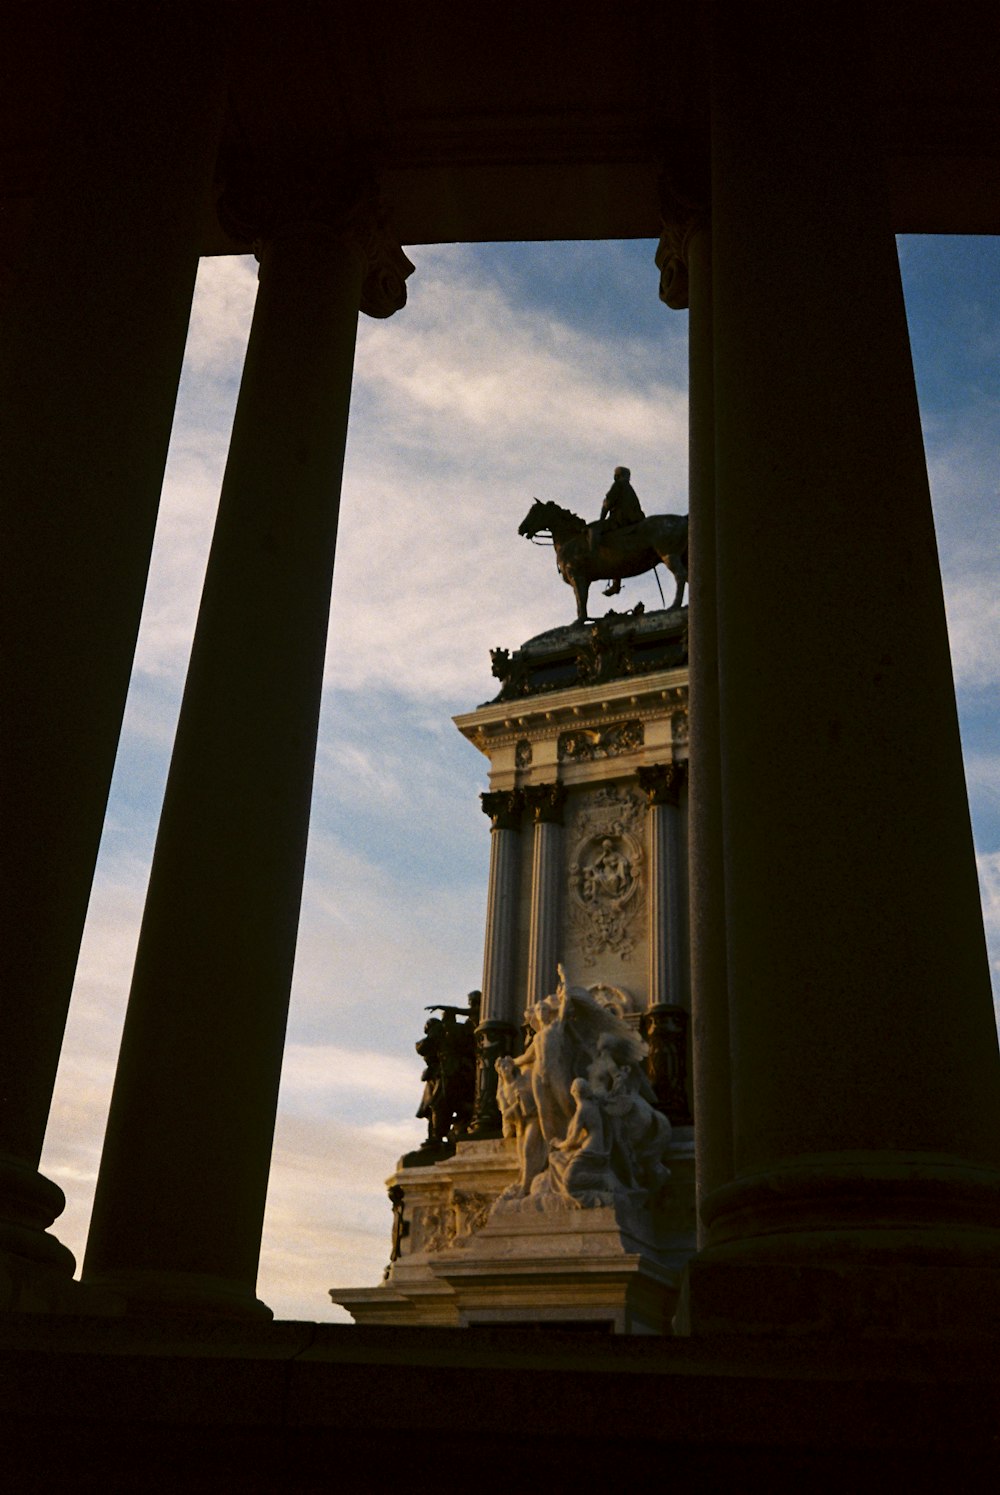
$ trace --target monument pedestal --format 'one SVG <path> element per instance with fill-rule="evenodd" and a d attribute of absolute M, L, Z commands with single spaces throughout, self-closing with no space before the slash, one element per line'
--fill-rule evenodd
<path fill-rule="evenodd" d="M 494 650 L 494 672 L 502 683 L 497 699 L 455 719 L 457 727 L 490 761 L 490 788 L 482 804 L 491 821 L 491 861 L 473 1124 L 451 1156 L 432 1158 L 462 1135 L 458 1096 L 453 1127 L 432 1119 L 425 1157 L 409 1153 L 388 1182 L 394 1213 L 392 1258 L 382 1285 L 330 1292 L 360 1323 L 453 1325 L 558 1322 L 636 1334 L 669 1334 L 683 1268 L 695 1249 L 694 1142 L 686 1083 L 689 1033 L 686 847 L 687 682 L 685 609 L 646 614 L 639 611 L 547 631 L 512 654 Z M 430 1061 L 424 1075 L 430 1090 L 436 1082 Z"/>
<path fill-rule="evenodd" d="M 400 1168 L 388 1181 L 390 1190 L 402 1189 L 398 1255 L 388 1268 L 383 1283 L 371 1289 L 333 1289 L 330 1296 L 361 1324 L 399 1324 L 465 1327 L 478 1324 L 543 1322 L 632 1334 L 669 1334 L 684 1267 L 691 1254 L 694 1225 L 694 1157 L 693 1128 L 676 1128 L 672 1141 L 670 1195 L 660 1209 L 631 1208 L 624 1198 L 613 1205 L 575 1208 L 552 1201 L 523 1200 L 516 1206 L 493 1207 L 500 1194 L 518 1179 L 518 1155 L 514 1139 L 460 1143 L 454 1157 L 428 1168 Z"/>

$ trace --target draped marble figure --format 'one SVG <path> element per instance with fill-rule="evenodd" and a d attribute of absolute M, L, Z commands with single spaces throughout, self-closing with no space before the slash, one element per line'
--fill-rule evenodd
<path fill-rule="evenodd" d="M 520 1177 L 499 1199 L 496 1209 L 545 1209 L 613 1204 L 616 1197 L 627 1196 L 634 1204 L 655 1204 L 662 1196 L 670 1176 L 666 1161 L 670 1140 L 670 1122 L 655 1108 L 655 1097 L 642 1067 L 647 1046 L 603 993 L 569 985 L 560 965 L 558 990 L 531 1006 L 525 1017 L 532 1034 L 522 1054 L 497 1060 L 498 1095 L 506 1136 L 517 1139 Z"/>

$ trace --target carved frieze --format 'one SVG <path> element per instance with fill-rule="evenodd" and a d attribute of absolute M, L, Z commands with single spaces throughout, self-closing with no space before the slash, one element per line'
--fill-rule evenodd
<path fill-rule="evenodd" d="M 644 728 L 641 720 L 629 720 L 598 729 L 576 729 L 562 732 L 559 736 L 557 749 L 559 761 L 567 762 L 585 762 L 608 758 L 635 751 L 644 744 Z"/>
<path fill-rule="evenodd" d="M 454 1241 L 460 1241 L 473 1235 L 485 1224 L 493 1204 L 495 1196 L 472 1190 L 462 1190 L 455 1188 L 453 1195 L 453 1203 Z"/>
<path fill-rule="evenodd" d="M 455 1229 L 453 1210 L 450 1202 L 441 1201 L 416 1210 L 416 1235 L 415 1250 L 431 1253 L 447 1249 L 454 1237 Z"/>
<path fill-rule="evenodd" d="M 434 1202 L 417 1210 L 418 1224 L 416 1249 L 429 1254 L 445 1251 L 469 1239 L 485 1224 L 496 1196 L 469 1189 L 454 1188 L 450 1198 Z"/>
<path fill-rule="evenodd" d="M 642 930 L 645 899 L 641 896 L 645 881 L 642 837 L 643 800 L 636 791 L 614 785 L 603 787 L 587 797 L 572 826 L 568 875 L 568 913 L 585 964 L 594 965 L 601 955 L 614 954 L 625 960 L 631 953 Z"/>
<path fill-rule="evenodd" d="M 527 738 L 522 738 L 517 743 L 515 749 L 515 764 L 518 769 L 523 769 L 529 767 L 533 760 L 533 754 L 531 741 Z"/>

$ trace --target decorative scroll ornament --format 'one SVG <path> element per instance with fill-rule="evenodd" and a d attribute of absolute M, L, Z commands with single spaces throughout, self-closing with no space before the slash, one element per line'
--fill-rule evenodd
<path fill-rule="evenodd" d="M 655 255 L 655 263 L 660 272 L 659 297 L 670 309 L 686 309 L 689 304 L 688 262 L 691 239 L 708 223 L 708 166 L 706 144 L 700 141 L 689 141 L 670 166 L 662 171 L 659 184 L 662 221 L 662 233 Z"/>
<path fill-rule="evenodd" d="M 298 225 L 318 226 L 355 245 L 365 262 L 359 310 L 374 318 L 386 319 L 407 303 L 406 280 L 415 268 L 387 226 L 385 209 L 376 183 L 368 176 L 355 172 L 318 172 L 312 175 L 255 173 L 246 161 L 231 162 L 216 208 L 224 230 L 235 240 L 251 243 L 258 261 L 267 240 Z"/>
<path fill-rule="evenodd" d="M 557 753 L 560 761 L 583 762 L 609 758 L 634 751 L 642 747 L 644 740 L 644 725 L 639 719 L 616 723 L 603 729 L 577 729 L 561 733 L 558 740 Z"/>
<path fill-rule="evenodd" d="M 636 792 L 611 785 L 594 792 L 576 821 L 573 853 L 569 868 L 569 914 L 585 963 L 592 966 L 601 954 L 612 953 L 626 959 L 634 948 L 643 917 L 643 850 L 641 840 L 643 804 Z"/>
<path fill-rule="evenodd" d="M 515 764 L 517 768 L 521 769 L 529 767 L 533 760 L 533 754 L 532 745 L 529 739 L 523 738 L 518 741 L 515 748 Z"/>

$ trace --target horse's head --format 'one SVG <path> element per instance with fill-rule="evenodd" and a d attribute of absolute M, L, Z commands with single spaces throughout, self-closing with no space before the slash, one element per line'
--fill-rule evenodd
<path fill-rule="evenodd" d="M 550 525 L 546 517 L 546 510 L 551 506 L 535 498 L 533 502 L 531 508 L 520 525 L 518 531 L 519 535 L 532 539 L 542 531 L 550 529 Z"/>
<path fill-rule="evenodd" d="M 531 508 L 519 527 L 518 533 L 530 539 L 543 532 L 551 533 L 557 544 L 563 536 L 586 528 L 585 522 L 568 510 L 551 501 L 544 502 L 535 498 Z"/>

